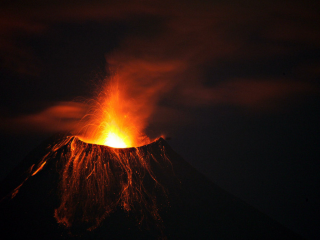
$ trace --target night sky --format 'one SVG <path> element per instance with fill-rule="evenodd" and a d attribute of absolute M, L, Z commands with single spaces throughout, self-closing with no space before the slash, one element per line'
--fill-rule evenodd
<path fill-rule="evenodd" d="M 1 136 L 0 179 L 4 178 L 22 159 L 42 141 L 57 132 L 71 130 L 85 112 L 87 99 L 93 98 L 106 77 L 116 72 L 125 84 L 133 99 L 137 102 L 137 113 L 143 111 L 148 112 L 145 132 L 150 138 L 165 136 L 175 151 L 217 185 L 243 200 L 282 224 L 308 239 L 317 239 L 320 234 L 320 83 L 320 7 L 318 1 L 193 1 L 119 1 L 55 1 L 51 4 L 35 0 L 31 1 L 2 1 L 0 7 L 0 126 Z"/>

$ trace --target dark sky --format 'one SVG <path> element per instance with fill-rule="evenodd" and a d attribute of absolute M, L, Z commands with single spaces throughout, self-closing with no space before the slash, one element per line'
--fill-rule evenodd
<path fill-rule="evenodd" d="M 114 70 L 126 86 L 131 98 L 138 102 L 136 113 L 146 112 L 146 132 L 151 138 L 163 135 L 170 137 L 169 144 L 191 164 L 216 184 L 245 201 L 284 225 L 308 239 L 316 239 L 320 234 L 320 161 L 320 120 L 320 22 L 318 1 L 198 1 L 127 1 L 55 1 L 51 4 L 35 1 L 2 1 L 0 8 L 0 111 L 1 149 L 0 178 L 4 177 L 22 160 L 24 156 L 42 141 L 56 132 L 68 130 L 83 116 L 85 109 L 85 99 L 92 98 L 106 75 Z"/>

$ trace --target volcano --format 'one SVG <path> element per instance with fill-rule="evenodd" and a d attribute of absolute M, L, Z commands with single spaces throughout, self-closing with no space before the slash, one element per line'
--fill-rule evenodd
<path fill-rule="evenodd" d="M 0 221 L 0 239 L 167 239 L 295 239 L 302 238 L 247 204 L 212 183 L 174 152 L 165 140 L 161 138 L 147 145 L 135 148 L 116 149 L 105 146 L 85 143 L 74 136 L 60 134 L 44 142 L 24 159 L 21 163 L 1 184 Z M 71 155 L 77 147 L 83 149 L 80 153 Z M 127 163 L 120 162 L 125 158 Z M 137 156 L 144 161 L 138 161 Z"/>

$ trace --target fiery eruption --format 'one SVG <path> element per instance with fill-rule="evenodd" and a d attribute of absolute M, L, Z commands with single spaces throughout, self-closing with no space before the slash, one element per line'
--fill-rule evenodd
<path fill-rule="evenodd" d="M 90 230 L 96 228 L 101 222 L 105 218 L 119 207 L 126 212 L 135 212 L 139 223 L 145 220 L 152 219 L 156 226 L 160 226 L 161 220 L 158 210 L 156 194 L 160 192 L 165 196 L 165 191 L 157 180 L 155 175 L 151 169 L 151 163 L 159 160 L 159 154 L 152 152 L 141 150 L 138 146 L 144 145 L 150 142 L 149 138 L 142 132 L 145 123 L 139 117 L 134 115 L 135 106 L 133 101 L 127 97 L 120 87 L 118 80 L 114 80 L 103 88 L 96 100 L 91 101 L 92 107 L 81 123 L 76 137 L 68 137 L 52 146 L 47 155 L 39 162 L 38 166 L 34 166 L 34 174 L 38 173 L 50 159 L 57 157 L 61 160 L 59 164 L 60 180 L 60 205 L 55 210 L 55 217 L 58 222 L 69 228 L 75 226 Z M 161 158 L 167 159 L 164 153 L 159 152 Z"/>
<path fill-rule="evenodd" d="M 144 145 L 150 142 L 149 138 L 143 133 L 144 124 L 144 120 L 135 114 L 135 104 L 134 100 L 130 99 L 123 90 L 118 78 L 114 78 L 111 82 L 103 87 L 96 100 L 91 100 L 92 107 L 89 112 L 82 121 L 83 126 L 81 128 L 78 134 L 79 138 L 85 142 L 108 146 L 116 148 L 126 148 Z"/>

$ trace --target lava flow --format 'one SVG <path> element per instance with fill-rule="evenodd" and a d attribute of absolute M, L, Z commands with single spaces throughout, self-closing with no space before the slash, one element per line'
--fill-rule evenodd
<path fill-rule="evenodd" d="M 151 168 L 151 164 L 159 164 L 159 158 L 163 159 L 168 162 L 163 149 L 158 153 L 153 152 L 147 148 L 137 148 L 150 142 L 149 138 L 143 133 L 143 121 L 139 121 L 139 117 L 134 115 L 135 106 L 120 90 L 118 82 L 114 82 L 103 88 L 96 101 L 92 100 L 93 107 L 89 113 L 84 117 L 82 126 L 78 132 L 77 136 L 70 136 L 55 144 L 36 166 L 32 168 L 33 175 L 38 173 L 50 159 L 57 158 L 61 160 L 57 164 L 60 177 L 59 189 L 60 195 L 60 206 L 54 210 L 57 222 L 69 228 L 78 227 L 89 230 L 95 229 L 108 216 L 120 208 L 126 212 L 134 214 L 139 224 L 143 221 L 151 219 L 154 225 L 160 226 L 161 220 L 157 203 L 157 196 L 165 196 L 165 190 L 157 179 Z"/>

